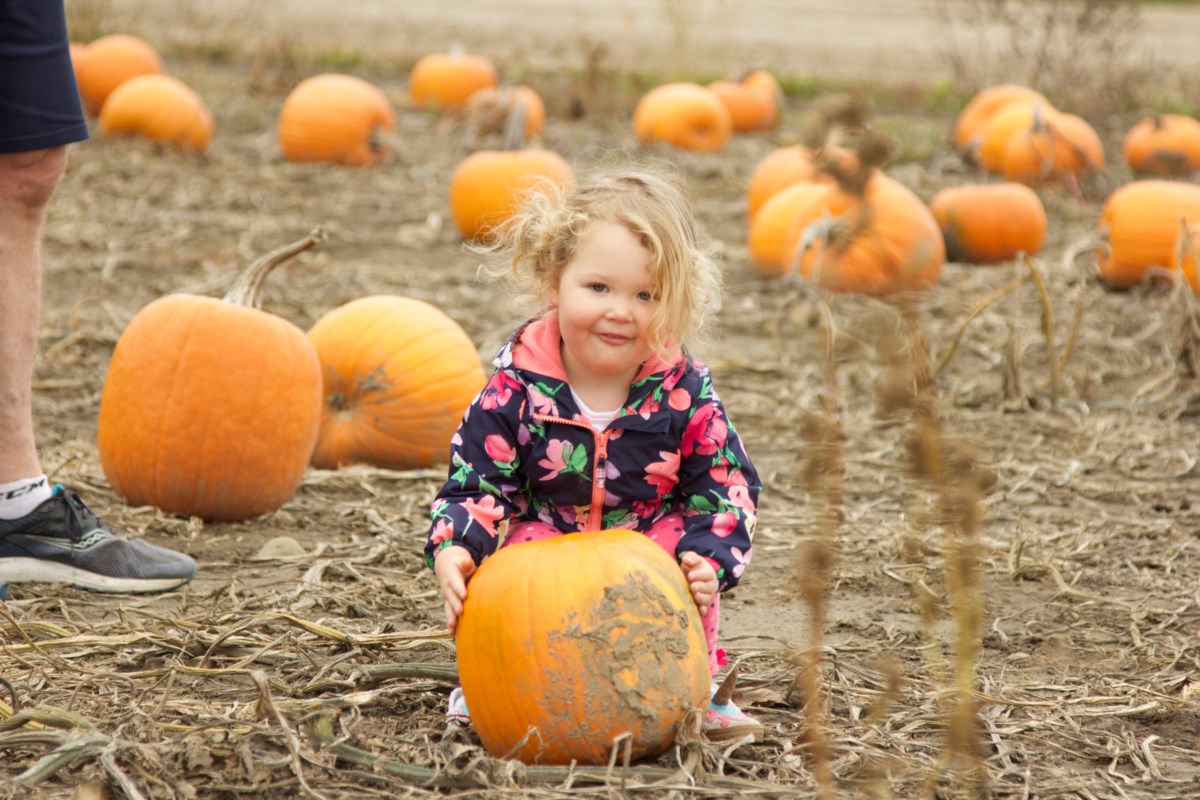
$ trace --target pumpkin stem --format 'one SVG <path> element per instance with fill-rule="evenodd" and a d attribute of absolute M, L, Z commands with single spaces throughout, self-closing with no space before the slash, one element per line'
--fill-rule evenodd
<path fill-rule="evenodd" d="M 511 151 L 521 149 L 525 143 L 525 133 L 527 113 L 525 102 L 514 92 L 513 101 L 509 109 L 503 132 L 503 139 L 502 150 Z M 509 104 L 502 102 L 502 107 Z"/>
<path fill-rule="evenodd" d="M 717 706 L 723 706 L 730 702 L 734 692 L 738 675 L 738 668 L 735 664 L 730 670 L 712 697 L 712 703 Z"/>
<path fill-rule="evenodd" d="M 261 300 L 260 295 L 262 285 L 265 278 L 275 267 L 327 238 L 323 230 L 318 225 L 305 238 L 278 248 L 259 258 L 240 274 L 223 298 L 224 302 L 258 308 Z"/>

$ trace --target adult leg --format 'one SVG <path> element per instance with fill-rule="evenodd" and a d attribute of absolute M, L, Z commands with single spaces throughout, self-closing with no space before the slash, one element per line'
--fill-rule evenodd
<path fill-rule="evenodd" d="M 62 146 L 28 152 L 0 153 L 0 286 L 4 287 L 0 295 L 0 484 L 41 475 L 42 471 L 36 448 L 32 415 L 32 380 L 37 347 L 41 292 L 40 251 L 41 232 L 49 203 L 66 167 L 66 147 Z"/>

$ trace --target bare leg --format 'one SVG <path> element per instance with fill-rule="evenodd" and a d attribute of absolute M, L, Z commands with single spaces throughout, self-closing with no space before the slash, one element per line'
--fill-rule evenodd
<path fill-rule="evenodd" d="M 42 471 L 36 448 L 32 417 L 32 378 L 37 349 L 41 288 L 40 241 L 49 203 L 66 167 L 66 147 L 0 155 L 0 483 L 39 475 Z"/>

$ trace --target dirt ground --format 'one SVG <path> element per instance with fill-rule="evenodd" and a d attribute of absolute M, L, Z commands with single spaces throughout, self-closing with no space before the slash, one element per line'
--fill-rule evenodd
<path fill-rule="evenodd" d="M 778 132 L 740 136 L 717 155 L 639 148 L 630 140 L 628 96 L 610 97 L 611 113 L 558 115 L 582 89 L 570 76 L 529 73 L 553 110 L 541 143 L 581 167 L 624 158 L 664 162 L 684 174 L 726 268 L 726 302 L 704 358 L 766 484 L 752 567 L 724 603 L 723 642 L 743 675 L 737 700 L 767 725 L 765 742 L 724 750 L 696 741 L 630 771 L 525 772 L 487 757 L 471 735 L 442 730 L 454 659 L 431 576 L 420 561 L 428 504 L 445 470 L 310 469 L 294 498 L 272 515 L 234 524 L 208 524 L 126 505 L 110 490 L 95 453 L 96 415 L 108 361 L 124 326 L 142 306 L 169 291 L 219 295 L 253 258 L 322 225 L 329 241 L 276 271 L 263 307 L 305 328 L 337 305 L 369 294 L 402 294 L 432 302 L 461 324 L 488 360 L 516 322 L 494 287 L 483 284 L 448 219 L 447 183 L 455 164 L 476 149 L 497 143 L 409 106 L 402 75 L 369 74 L 397 105 L 399 147 L 391 163 L 367 171 L 281 162 L 273 124 L 284 95 L 306 69 L 294 63 L 189 56 L 168 61 L 215 109 L 218 137 L 203 160 L 131 140 L 94 139 L 76 146 L 47 227 L 45 296 L 35 410 L 45 468 L 114 523 L 195 556 L 202 570 L 185 590 L 151 598 L 97 596 L 64 587 L 16 586 L 1 606 L 0 697 L 19 714 L 0 726 L 0 796 L 210 798 L 640 795 L 810 797 L 818 790 L 813 741 L 825 742 L 838 797 L 1194 798 L 1200 795 L 1200 712 L 1195 695 L 1200 637 L 1200 385 L 1186 358 L 1195 300 L 1162 287 L 1112 293 L 1096 279 L 1090 249 L 1072 249 L 1094 233 L 1106 192 L 1131 178 L 1119 163 L 1119 136 L 1132 117 L 1098 119 L 1111 166 L 1076 198 L 1052 186 L 1041 191 L 1052 224 L 1046 247 L 1033 263 L 1047 284 L 1054 346 L 1048 347 L 1039 293 L 1030 282 L 979 310 L 1022 269 L 948 264 L 937 287 L 919 301 L 918 321 L 934 363 L 951 354 L 935 380 L 945 436 L 970 442 L 997 480 L 984 499 L 976 559 L 984 607 L 974 686 L 982 774 L 950 754 L 961 598 L 948 579 L 958 539 L 925 523 L 939 488 L 912 478 L 907 453 L 912 421 L 880 416 L 876 393 L 897 367 L 888 345 L 906 339 L 894 306 L 849 295 L 829 299 L 845 464 L 842 514 L 819 628 L 803 595 L 809 546 L 825 537 L 800 424 L 822 396 L 822 317 L 814 295 L 795 280 L 760 281 L 747 263 L 745 189 L 752 167 L 773 148 L 792 141 L 808 107 L 794 99 Z M 888 108 L 876 120 L 928 153 L 888 170 L 927 201 L 939 187 L 974 180 L 946 145 L 954 117 Z M 820 652 L 826 736 L 814 739 L 805 719 L 799 667 Z M 304 28 L 318 27 L 331 3 L 287 2 Z M 444 30 L 474 43 L 454 12 L 445 9 Z M 605 20 L 637 19 L 633 4 L 613 3 Z M 771 3 L 703 5 L 731 16 Z M 137 3 L 113 1 L 111 13 L 131 15 Z M 427 10 L 403 10 L 428 31 Z M 512 6 L 478 1 L 480 13 Z M 211 13 L 185 4 L 180 15 Z"/>

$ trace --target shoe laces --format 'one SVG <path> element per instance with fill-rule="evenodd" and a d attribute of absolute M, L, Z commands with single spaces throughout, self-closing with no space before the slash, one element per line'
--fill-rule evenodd
<path fill-rule="evenodd" d="M 106 533 L 112 534 L 111 528 L 98 517 L 83 501 L 75 492 L 67 489 L 60 484 L 55 484 L 55 497 L 61 497 L 67 512 L 66 517 L 67 529 L 69 537 L 72 542 L 79 542 L 85 534 L 98 529 Z"/>

